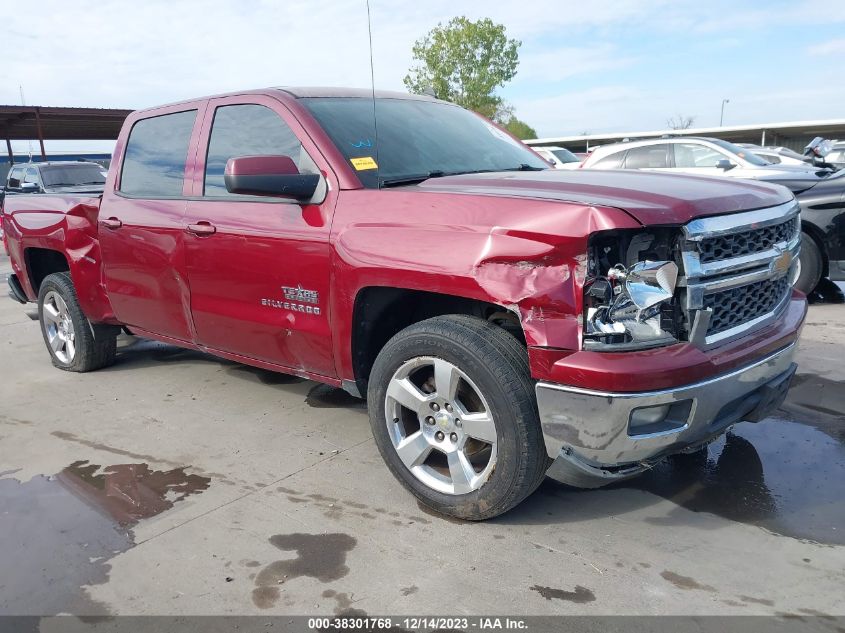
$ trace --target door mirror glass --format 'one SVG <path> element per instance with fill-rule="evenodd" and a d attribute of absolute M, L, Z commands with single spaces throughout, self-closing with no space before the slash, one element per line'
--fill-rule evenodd
<path fill-rule="evenodd" d="M 721 159 L 717 162 L 716 167 L 725 171 L 727 171 L 737 166 L 728 159 Z"/>
<path fill-rule="evenodd" d="M 288 198 L 303 201 L 311 199 L 315 194 L 321 178 L 320 174 L 301 174 L 292 157 L 280 155 L 263 155 L 261 156 L 243 156 L 231 158 L 227 161 L 224 173 L 224 180 L 227 191 L 233 194 Z"/>

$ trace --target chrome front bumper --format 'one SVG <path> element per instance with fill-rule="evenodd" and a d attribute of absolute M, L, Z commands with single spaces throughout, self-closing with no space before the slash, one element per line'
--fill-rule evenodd
<path fill-rule="evenodd" d="M 553 478 L 578 487 L 595 487 L 634 475 L 649 467 L 649 463 L 664 455 L 687 451 L 710 441 L 736 422 L 760 420 L 782 403 L 796 367 L 793 361 L 795 343 L 759 361 L 718 377 L 689 385 L 654 392 L 618 393 L 600 392 L 544 382 L 536 384 L 537 399 L 547 451 L 555 461 L 547 474 Z"/>

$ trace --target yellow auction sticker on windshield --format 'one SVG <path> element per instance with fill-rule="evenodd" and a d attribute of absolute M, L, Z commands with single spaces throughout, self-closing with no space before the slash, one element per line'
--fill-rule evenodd
<path fill-rule="evenodd" d="M 373 169 L 377 169 L 377 164 L 372 157 L 359 157 L 357 158 L 351 158 L 350 161 L 355 169 L 359 171 Z"/>

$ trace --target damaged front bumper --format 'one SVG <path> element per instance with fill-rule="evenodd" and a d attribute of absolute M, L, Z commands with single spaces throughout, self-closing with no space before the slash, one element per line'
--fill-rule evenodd
<path fill-rule="evenodd" d="M 540 381 L 536 386 L 537 399 L 547 450 L 554 462 L 548 472 L 549 477 L 576 487 L 597 487 L 638 474 L 665 455 L 693 450 L 720 435 L 731 425 L 741 421 L 758 421 L 778 407 L 785 397 L 796 366 L 792 361 L 795 349 L 794 343 L 771 355 L 743 368 L 703 381 L 675 388 L 648 392 L 601 392 Z"/>

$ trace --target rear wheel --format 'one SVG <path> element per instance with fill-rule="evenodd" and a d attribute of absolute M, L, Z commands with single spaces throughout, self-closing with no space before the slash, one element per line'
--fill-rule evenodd
<path fill-rule="evenodd" d="M 799 256 L 799 272 L 795 287 L 803 293 L 808 294 L 812 292 L 816 287 L 821 279 L 823 264 L 822 253 L 816 241 L 808 234 L 802 232 L 801 240 L 801 248 Z"/>
<path fill-rule="evenodd" d="M 54 366 L 66 371 L 85 372 L 101 368 L 113 363 L 116 355 L 116 328 L 109 326 L 92 326 L 82 311 L 69 272 L 49 274 L 44 280 L 39 290 L 38 311 L 43 336 Z"/>
<path fill-rule="evenodd" d="M 514 507 L 532 492 L 543 479 L 548 463 L 525 351 L 518 341 L 500 328 L 478 318 L 456 315 L 430 319 L 405 328 L 386 344 L 376 360 L 369 381 L 368 402 L 373 433 L 382 456 L 395 477 L 425 504 L 442 513 L 474 521 L 494 517 Z"/>

